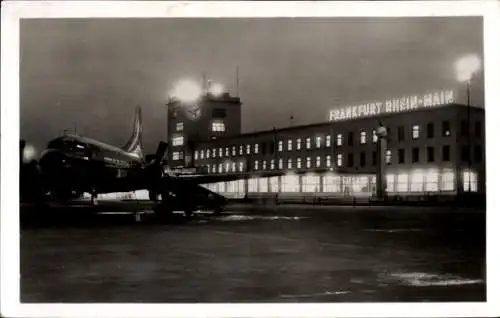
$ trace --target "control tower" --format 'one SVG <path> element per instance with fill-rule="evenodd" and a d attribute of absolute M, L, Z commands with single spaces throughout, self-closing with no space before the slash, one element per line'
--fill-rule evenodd
<path fill-rule="evenodd" d="M 241 105 L 240 98 L 232 96 L 219 85 L 209 85 L 208 88 L 198 89 L 195 83 L 188 83 L 184 82 L 167 104 L 168 110 L 167 126 L 168 128 L 167 136 L 169 145 L 168 150 L 168 165 L 172 168 L 188 168 L 192 167 L 193 159 L 193 146 L 198 142 L 233 136 L 241 134 Z"/>

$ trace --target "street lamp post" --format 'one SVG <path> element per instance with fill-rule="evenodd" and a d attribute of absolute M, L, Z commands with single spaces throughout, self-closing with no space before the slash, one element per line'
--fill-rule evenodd
<path fill-rule="evenodd" d="M 377 199 L 382 200 L 386 197 L 386 177 L 385 173 L 386 164 L 385 157 L 387 149 L 387 128 L 380 122 L 378 127 L 376 131 L 377 139 L 377 164 L 376 185 L 376 189 Z"/>
<path fill-rule="evenodd" d="M 468 192 L 471 192 L 471 159 L 472 161 L 471 146 L 472 141 L 471 138 L 471 105 L 470 101 L 471 97 L 470 91 L 471 87 L 471 82 L 475 74 L 481 67 L 481 62 L 479 58 L 475 55 L 468 55 L 456 61 L 456 65 L 457 80 L 466 83 L 467 97 L 467 137 L 468 143 L 467 148 L 468 154 L 467 158 L 468 170 L 467 172 Z"/>

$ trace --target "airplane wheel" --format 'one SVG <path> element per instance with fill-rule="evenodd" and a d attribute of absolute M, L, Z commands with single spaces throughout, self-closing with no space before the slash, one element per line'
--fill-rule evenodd
<path fill-rule="evenodd" d="M 185 216 L 189 218 L 191 218 L 193 215 L 193 211 L 190 209 L 186 209 L 184 212 Z"/>

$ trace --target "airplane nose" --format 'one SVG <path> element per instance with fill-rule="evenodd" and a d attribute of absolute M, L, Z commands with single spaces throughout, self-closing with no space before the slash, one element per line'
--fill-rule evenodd
<path fill-rule="evenodd" d="M 40 168 L 43 172 L 48 173 L 61 172 L 65 167 L 67 163 L 67 158 L 65 154 L 59 151 L 50 151 L 50 150 L 41 155 L 39 163 Z"/>

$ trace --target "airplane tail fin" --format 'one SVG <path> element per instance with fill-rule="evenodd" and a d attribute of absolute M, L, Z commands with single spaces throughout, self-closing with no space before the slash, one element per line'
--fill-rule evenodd
<path fill-rule="evenodd" d="M 123 150 L 130 153 L 133 153 L 142 158 L 144 155 L 142 139 L 142 118 L 141 109 L 138 105 L 136 108 L 134 121 L 133 126 L 133 131 L 132 135 L 124 147 L 122 147 Z"/>

